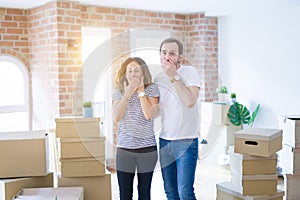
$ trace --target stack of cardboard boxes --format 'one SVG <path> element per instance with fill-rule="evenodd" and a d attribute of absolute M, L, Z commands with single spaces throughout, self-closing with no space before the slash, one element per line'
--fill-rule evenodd
<path fill-rule="evenodd" d="M 6 132 L 0 133 L 0 200 L 10 200 L 23 188 L 46 187 L 53 187 L 53 173 L 48 172 L 48 137 L 45 131 L 28 131 L 24 132 Z"/>
<path fill-rule="evenodd" d="M 82 118 L 70 117 L 68 118 L 56 118 L 56 137 L 58 138 L 60 149 L 60 156 L 61 176 L 58 177 L 58 187 L 67 186 L 84 186 L 84 200 L 98 200 L 100 199 L 111 200 L 111 174 L 106 173 L 105 160 L 105 138 L 100 136 L 100 118 Z"/>
<path fill-rule="evenodd" d="M 296 200 L 300 199 L 300 192 L 299 188 L 300 182 L 300 116 L 285 116 L 280 118 L 279 122 L 279 126 L 283 131 L 283 148 L 279 154 L 279 163 L 283 170 L 284 176 L 284 185 L 286 193 L 287 200 Z"/>
<path fill-rule="evenodd" d="M 282 148 L 282 130 L 278 129 L 271 129 L 249 128 L 235 132 L 234 152 L 230 154 L 230 167 L 232 176 L 231 178 L 231 182 L 226 182 L 217 184 L 217 200 L 250 199 L 271 200 L 282 200 L 284 195 L 284 191 L 278 190 L 277 187 L 278 182 L 277 171 L 277 157 L 276 152 Z"/>

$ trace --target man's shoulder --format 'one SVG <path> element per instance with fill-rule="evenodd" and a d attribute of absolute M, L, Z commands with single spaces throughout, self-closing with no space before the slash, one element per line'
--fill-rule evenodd
<path fill-rule="evenodd" d="M 193 66 L 188 65 L 190 66 L 186 65 L 182 65 L 180 69 L 180 71 L 186 71 L 190 72 L 191 71 L 195 71 L 193 72 L 197 71 L 197 68 Z"/>

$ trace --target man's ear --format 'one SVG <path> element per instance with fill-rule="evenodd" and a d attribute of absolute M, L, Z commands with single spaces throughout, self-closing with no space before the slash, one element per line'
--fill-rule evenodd
<path fill-rule="evenodd" d="M 178 62 L 181 63 L 183 61 L 183 57 L 184 56 L 180 55 L 179 56 Z"/>

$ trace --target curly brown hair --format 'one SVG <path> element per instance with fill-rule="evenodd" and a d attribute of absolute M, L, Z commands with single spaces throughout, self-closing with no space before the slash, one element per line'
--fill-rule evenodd
<path fill-rule="evenodd" d="M 115 80 L 116 86 L 121 92 L 123 95 L 124 91 L 124 82 L 125 80 L 127 85 L 128 83 L 128 81 L 126 77 L 126 70 L 129 63 L 134 62 L 138 63 L 141 67 L 143 73 L 144 79 L 144 86 L 145 88 L 153 83 L 152 81 L 152 77 L 151 75 L 148 67 L 144 60 L 139 57 L 129 57 L 123 62 L 118 72 Z"/>

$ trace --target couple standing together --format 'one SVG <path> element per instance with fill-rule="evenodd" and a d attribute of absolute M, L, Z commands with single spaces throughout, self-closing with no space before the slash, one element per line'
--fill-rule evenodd
<path fill-rule="evenodd" d="M 155 77 L 154 84 L 151 80 L 152 78 L 148 67 L 142 59 L 137 57 L 127 59 L 122 65 L 117 75 L 116 81 L 117 87 L 114 93 L 113 113 L 114 121 L 118 126 L 117 147 L 117 174 L 121 200 L 132 200 L 133 188 L 133 183 L 135 172 L 137 172 L 138 190 L 139 200 L 150 200 L 150 192 L 153 173 L 158 157 L 155 137 L 153 120 L 160 112 L 162 128 L 159 137 L 159 159 L 164 185 L 164 189 L 168 200 L 196 200 L 193 186 L 198 155 L 198 112 L 197 101 L 200 88 L 200 76 L 196 70 L 192 67 L 182 66 L 180 64 L 183 59 L 183 46 L 181 42 L 174 38 L 168 38 L 161 43 L 160 48 L 160 58 L 163 71 Z"/>

